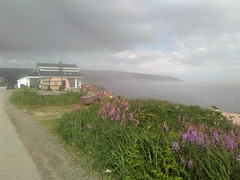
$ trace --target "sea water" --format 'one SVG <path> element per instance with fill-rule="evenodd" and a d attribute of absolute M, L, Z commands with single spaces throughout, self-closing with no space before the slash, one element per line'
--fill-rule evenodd
<path fill-rule="evenodd" d="M 95 76 L 90 79 L 90 83 L 92 83 L 103 86 L 110 91 L 117 95 L 123 96 L 129 98 L 141 98 L 143 99 L 148 98 L 153 99 L 168 100 L 177 103 L 181 103 L 191 105 L 197 105 L 206 108 L 211 108 L 211 106 L 217 106 L 221 111 L 236 113 L 240 113 L 240 83 L 238 82 L 199 82 L 172 81 L 155 81 L 143 79 L 136 78 L 132 77 L 128 78 L 126 76 L 122 77 L 107 77 Z"/>

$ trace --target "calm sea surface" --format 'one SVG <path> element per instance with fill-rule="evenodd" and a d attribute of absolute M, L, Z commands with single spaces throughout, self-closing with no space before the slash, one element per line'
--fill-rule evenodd
<path fill-rule="evenodd" d="M 173 102 L 186 104 L 191 105 L 198 105 L 202 107 L 209 107 L 209 108 L 213 105 L 217 106 L 221 110 L 227 112 L 240 113 L 240 83 L 208 83 L 204 82 L 198 83 L 181 82 L 171 81 L 154 81 L 142 79 L 142 80 L 133 78 L 109 77 L 94 76 L 89 78 L 89 83 L 92 83 L 103 86 L 107 89 L 111 91 L 116 95 L 119 95 L 130 98 L 151 98 L 165 100 L 169 100 Z"/>

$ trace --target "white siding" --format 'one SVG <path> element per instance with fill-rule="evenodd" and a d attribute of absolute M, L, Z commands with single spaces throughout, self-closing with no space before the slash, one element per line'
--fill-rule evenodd
<path fill-rule="evenodd" d="M 18 84 L 18 88 L 20 88 L 22 83 L 23 84 L 26 86 L 28 85 L 28 79 L 29 78 L 25 77 L 23 78 L 22 78 L 18 80 L 17 79 Z"/>

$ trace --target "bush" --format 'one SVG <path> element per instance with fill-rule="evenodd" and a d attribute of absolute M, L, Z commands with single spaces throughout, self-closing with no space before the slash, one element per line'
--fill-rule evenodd
<path fill-rule="evenodd" d="M 37 90 L 36 89 L 32 89 L 24 88 L 22 89 L 14 92 L 10 98 L 10 101 L 15 104 L 19 106 L 23 106 L 32 105 L 36 106 L 51 105 L 64 105 L 80 103 L 80 98 L 84 95 L 82 92 L 78 92 L 66 91 L 59 95 L 43 96 L 37 94 Z"/>
<path fill-rule="evenodd" d="M 230 130 L 231 125 L 223 115 L 214 109 L 202 109 L 196 106 L 177 105 L 168 102 L 152 100 L 135 100 L 118 99 L 114 100 L 104 100 L 102 104 L 93 104 L 86 110 L 77 110 L 65 114 L 58 120 L 56 128 L 59 135 L 68 143 L 75 146 L 86 153 L 91 159 L 91 165 L 100 172 L 111 172 L 110 175 L 118 179 L 227 179 L 239 177 L 240 160 L 238 160 L 239 150 L 238 144 L 240 143 L 239 127 L 235 126 Z"/>

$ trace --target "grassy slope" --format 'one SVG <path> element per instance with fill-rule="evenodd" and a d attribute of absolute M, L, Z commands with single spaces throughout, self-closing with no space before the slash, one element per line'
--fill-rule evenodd
<path fill-rule="evenodd" d="M 202 109 L 197 106 L 188 106 L 169 102 L 150 100 L 130 100 L 122 102 L 121 99 L 117 104 L 115 100 L 107 101 L 102 105 L 98 104 L 93 105 L 86 109 L 76 110 L 76 103 L 72 97 L 73 101 L 66 101 L 67 105 L 73 108 L 73 111 L 65 113 L 58 119 L 52 117 L 50 122 L 46 118 L 43 124 L 51 128 L 56 127 L 57 132 L 63 139 L 66 142 L 80 152 L 84 152 L 87 158 L 88 166 L 96 169 L 105 176 L 109 176 L 122 179 L 169 179 L 173 178 L 196 179 L 238 179 L 240 176 L 239 172 L 240 164 L 237 160 L 237 155 L 240 153 L 238 148 L 231 152 L 227 149 L 227 143 L 224 139 L 224 134 L 229 135 L 232 129 L 235 136 L 233 140 L 239 143 L 240 137 L 238 134 L 240 130 L 238 126 L 232 126 L 222 114 L 215 109 Z M 192 126 L 198 133 L 203 132 L 206 136 L 204 143 L 212 142 L 213 136 L 213 132 L 218 132 L 219 138 L 221 143 L 213 146 L 209 145 L 203 148 L 193 143 L 183 143 L 182 138 L 179 133 L 194 132 L 191 128 Z M 29 93 L 22 93 L 12 95 L 11 100 L 19 105 L 28 105 L 28 108 L 37 106 L 29 98 Z M 54 107 L 53 100 L 42 100 L 41 97 L 33 95 L 35 102 L 40 102 L 49 107 Z M 116 115 L 112 120 L 109 114 L 112 110 L 112 107 L 120 108 L 120 121 L 116 121 Z M 180 149 L 173 153 L 173 143 L 178 141 Z M 125 111 L 126 117 L 126 121 L 122 122 L 122 115 Z M 193 168 L 188 166 L 189 161 L 193 161 Z M 133 115 L 133 120 L 129 120 L 131 112 Z M 126 102 L 132 105 L 127 108 Z M 65 106 L 55 106 L 60 109 Z M 62 97 L 55 101 L 62 101 Z M 186 166 L 182 161 L 182 157 L 186 163 Z M 110 175 L 105 171 L 109 169 Z M 137 127 L 137 119 L 140 123 Z M 102 108 L 106 108 L 104 112 Z"/>

